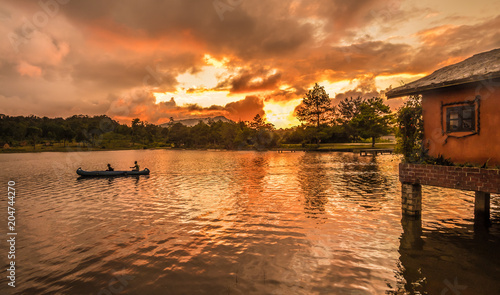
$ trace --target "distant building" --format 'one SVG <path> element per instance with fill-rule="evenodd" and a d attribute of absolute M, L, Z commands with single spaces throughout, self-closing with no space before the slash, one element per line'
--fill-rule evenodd
<path fill-rule="evenodd" d="M 436 157 L 441 154 L 446 158 L 450 158 L 453 162 L 462 163 L 484 164 L 488 161 L 488 166 L 500 165 L 500 48 L 491 51 L 478 54 L 458 63 L 442 68 L 427 76 L 411 83 L 391 90 L 385 95 L 389 98 L 420 94 L 422 95 L 422 101 L 424 128 L 424 147 L 429 150 L 429 155 Z"/>

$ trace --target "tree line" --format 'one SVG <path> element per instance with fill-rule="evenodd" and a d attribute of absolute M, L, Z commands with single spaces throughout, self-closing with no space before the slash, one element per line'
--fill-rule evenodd
<path fill-rule="evenodd" d="M 298 141 L 300 137 L 310 142 L 353 142 L 363 139 L 371 139 L 373 147 L 377 138 L 389 134 L 393 131 L 394 117 L 391 113 L 390 107 L 384 103 L 383 99 L 379 97 L 365 98 L 360 97 L 354 98 L 346 98 L 339 102 L 337 106 L 333 106 L 331 100 L 323 87 L 316 83 L 312 90 L 308 91 L 297 111 L 297 118 L 305 124 L 291 134 L 292 141 Z"/>
<path fill-rule="evenodd" d="M 277 130 L 272 124 L 268 123 L 258 114 L 250 121 L 228 122 L 209 120 L 206 124 L 202 121 L 193 126 L 187 126 L 172 119 L 165 127 L 142 121 L 138 118 L 133 119 L 130 126 L 118 122 L 106 116 L 92 116 L 76 115 L 65 119 L 30 116 L 14 116 L 0 115 L 0 146 L 7 144 L 12 147 L 26 145 L 32 145 L 35 150 L 38 144 L 51 145 L 55 143 L 97 148 L 160 147 L 196 148 L 249 149 L 267 149 L 277 147 L 283 144 L 308 144 L 354 142 L 363 139 L 371 139 L 373 145 L 378 137 L 391 133 L 394 119 L 389 108 L 381 98 L 346 98 L 335 106 L 322 86 L 315 84 L 313 88 L 307 92 L 296 112 L 297 118 L 303 123 L 299 126 Z"/>
<path fill-rule="evenodd" d="M 75 115 L 67 118 L 53 118 L 32 116 L 9 116 L 0 114 L 0 144 L 3 146 L 7 144 L 12 147 L 28 145 L 32 145 L 36 150 L 36 145 L 41 144 L 51 145 L 55 143 L 61 143 L 65 146 L 72 143 L 77 143 L 83 146 L 102 146 L 103 142 L 118 141 L 130 141 L 132 144 L 139 141 L 137 128 L 128 127 L 127 125 L 121 124 L 104 115 L 98 116 Z M 142 134 L 149 137 L 150 133 L 161 136 L 161 127 L 150 124 L 143 124 L 141 129 L 148 130 Z"/>
<path fill-rule="evenodd" d="M 0 114 L 0 145 L 14 147 L 31 145 L 36 150 L 37 145 L 52 145 L 58 143 L 64 146 L 77 145 L 81 147 L 101 148 L 160 147 L 244 149 L 252 148 L 259 149 L 266 149 L 278 146 L 278 137 L 272 125 L 266 122 L 260 115 L 256 115 L 251 122 L 228 122 L 209 120 L 206 124 L 202 121 L 191 127 L 172 120 L 164 127 L 143 121 L 137 118 L 133 119 L 130 126 L 121 124 L 107 116 L 94 116 L 76 115 L 65 119 L 30 116 L 9 116 Z"/>

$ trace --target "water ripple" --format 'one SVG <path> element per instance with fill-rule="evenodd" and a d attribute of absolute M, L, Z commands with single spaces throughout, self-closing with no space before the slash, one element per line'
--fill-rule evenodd
<path fill-rule="evenodd" d="M 19 195 L 17 202 L 19 225 L 18 258 L 19 270 L 17 294 L 114 294 L 111 285 L 124 294 L 384 294 L 441 293 L 444 279 L 451 281 L 456 277 L 471 290 L 479 290 L 485 294 L 496 294 L 500 288 L 495 275 L 500 269 L 500 257 L 494 254 L 500 243 L 500 200 L 492 198 L 492 220 L 497 223 L 487 233 L 481 234 L 473 226 L 473 193 L 424 186 L 423 221 L 419 223 L 401 218 L 400 186 L 397 173 L 399 158 L 391 155 L 368 157 L 338 153 L 296 153 L 151 150 L 106 152 L 0 155 L 0 162 L 16 181 Z M 128 167 L 135 160 L 152 171 L 149 177 L 77 178 L 75 168 L 100 169 L 108 162 L 117 167 Z M 7 278 L 0 278 L 0 284 L 5 287 Z"/>

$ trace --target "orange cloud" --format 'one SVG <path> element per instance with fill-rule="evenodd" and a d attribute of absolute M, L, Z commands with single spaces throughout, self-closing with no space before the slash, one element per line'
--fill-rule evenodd
<path fill-rule="evenodd" d="M 278 88 L 281 77 L 281 73 L 263 69 L 253 71 L 246 69 L 240 71 L 237 75 L 232 75 L 228 78 L 220 82 L 213 90 L 228 90 L 232 93 L 244 93 L 260 91 L 273 90 Z"/>
<path fill-rule="evenodd" d="M 329 94 L 338 99 L 349 96 L 373 96 L 379 94 L 372 80 L 376 77 L 425 74 L 479 52 L 497 48 L 500 18 L 487 3 L 478 2 L 475 11 L 448 12 L 428 0 L 411 4 L 400 1 L 365 0 L 361 1 L 324 0 L 308 1 L 244 1 L 234 10 L 226 12 L 222 22 L 211 1 L 192 2 L 183 0 L 157 1 L 107 0 L 68 1 L 44 27 L 29 28 L 23 19 L 32 17 L 40 8 L 37 1 L 6 1 L 1 9 L 10 21 L 0 22 L 0 33 L 4 36 L 14 36 L 22 41 L 17 53 L 8 42 L 0 43 L 0 97 L 17 97 L 26 103 L 17 105 L 0 100 L 0 105 L 13 113 L 33 113 L 40 116 L 49 115 L 69 116 L 79 112 L 90 115 L 107 113 L 125 122 L 135 117 L 160 124 L 171 116 L 180 119 L 201 116 L 223 115 L 235 120 L 250 120 L 256 114 L 282 116 L 282 106 L 301 98 L 315 82 L 335 83 L 373 77 L 349 89 Z M 157 104 L 152 92 L 171 94 L 188 105 L 178 105 L 175 100 Z M 215 89 L 230 93 L 229 99 L 213 100 Z M 245 98 L 233 103 L 225 103 L 240 96 Z M 205 68 L 212 65 L 211 73 Z"/>
<path fill-rule="evenodd" d="M 22 61 L 18 64 L 17 69 L 18 71 L 22 76 L 37 77 L 41 76 L 42 71 L 40 67 L 34 66 L 26 62 Z"/>
<path fill-rule="evenodd" d="M 224 106 L 219 106 L 215 105 L 208 107 L 202 107 L 197 104 L 187 104 L 180 106 L 176 104 L 174 97 L 168 101 L 156 103 L 156 99 L 154 95 L 144 90 L 134 90 L 118 98 L 114 98 L 106 114 L 123 123 L 130 123 L 132 119 L 137 118 L 151 123 L 160 124 L 168 122 L 170 117 L 176 119 L 199 118 L 223 116 L 234 121 L 251 121 L 256 114 L 264 115 L 264 105 L 263 100 L 255 96 L 248 96 L 239 101 L 229 103 Z"/>
<path fill-rule="evenodd" d="M 258 114 L 262 116 L 265 114 L 264 109 L 264 104 L 262 99 L 256 96 L 248 96 L 244 99 L 239 101 L 233 102 L 226 104 L 225 108 L 224 108 L 227 113 L 228 118 L 237 121 L 248 121 L 252 120 L 254 116 Z"/>

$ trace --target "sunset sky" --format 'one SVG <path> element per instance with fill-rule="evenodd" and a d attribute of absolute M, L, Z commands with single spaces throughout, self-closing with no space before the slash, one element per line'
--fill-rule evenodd
<path fill-rule="evenodd" d="M 106 114 L 123 123 L 129 123 L 135 116 L 151 123 L 165 123 L 171 118 L 180 119 L 221 115 L 234 120 L 250 120 L 258 113 L 278 127 L 288 127 L 299 124 L 292 114 L 306 92 L 317 81 L 336 101 L 349 96 L 377 96 L 390 86 L 395 87 L 419 78 L 443 66 L 460 61 L 474 54 L 500 47 L 500 2 L 496 0 L 463 1 L 457 0 L 384 1 L 380 0 L 349 1 L 331 0 L 308 1 L 302 0 L 280 1 L 220 0 L 122 1 L 71 0 L 13 1 L 0 0 L 0 78 L 0 113 L 11 115 L 29 115 L 63 117 L 79 114 L 95 115 Z M 401 104 L 401 99 L 388 101 L 394 108 Z"/>

